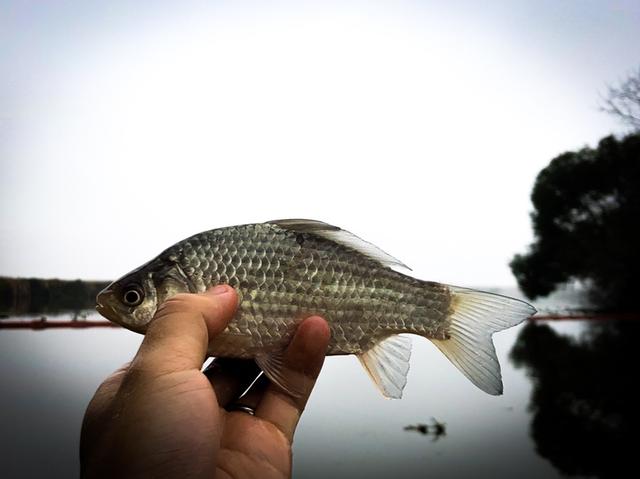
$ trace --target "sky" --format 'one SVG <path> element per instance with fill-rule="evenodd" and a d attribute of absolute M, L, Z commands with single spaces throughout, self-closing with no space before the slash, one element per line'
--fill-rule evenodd
<path fill-rule="evenodd" d="M 466 286 L 513 285 L 508 261 L 532 241 L 529 195 L 537 173 L 561 152 L 595 144 L 606 135 L 623 131 L 620 124 L 599 110 L 601 94 L 640 65 L 640 1 L 494 1 L 357 2 L 91 1 L 0 1 L 0 275 L 98 279 L 115 279 L 187 236 L 206 229 L 290 217 L 314 218 L 338 225 L 375 244 L 413 268 L 416 277 Z"/>

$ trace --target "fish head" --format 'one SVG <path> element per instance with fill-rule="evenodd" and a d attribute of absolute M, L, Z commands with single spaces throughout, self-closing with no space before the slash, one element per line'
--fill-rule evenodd
<path fill-rule="evenodd" d="M 98 294 L 96 300 L 96 310 L 107 319 L 136 332 L 144 333 L 157 308 L 157 295 L 155 286 L 151 275 L 135 271 L 113 282 Z"/>
<path fill-rule="evenodd" d="M 96 310 L 104 317 L 126 328 L 139 333 L 145 333 L 148 325 L 153 318 L 160 304 L 173 295 L 184 292 L 192 292 L 191 284 L 182 271 L 176 264 L 167 264 L 156 259 L 142 266 L 113 282 L 98 294 L 96 300 Z"/>

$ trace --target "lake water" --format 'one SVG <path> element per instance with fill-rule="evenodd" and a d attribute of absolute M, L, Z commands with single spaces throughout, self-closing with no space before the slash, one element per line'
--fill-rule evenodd
<path fill-rule="evenodd" d="M 620 327 L 626 338 L 636 333 L 636 321 L 614 322 L 555 321 L 524 324 L 493 336 L 503 373 L 504 396 L 492 397 L 475 388 L 427 339 L 413 337 L 413 352 L 407 386 L 402 400 L 386 400 L 379 394 L 355 357 L 328 358 L 297 432 L 294 445 L 294 477 L 308 478 L 343 477 L 434 477 L 519 478 L 562 477 L 566 472 L 588 477 L 617 469 L 624 451 L 611 445 L 626 438 L 625 424 L 638 418 L 627 407 L 632 398 L 621 398 L 629 381 L 616 363 L 591 374 L 584 374 L 594 354 L 612 355 L 608 350 L 593 350 L 599 338 L 617 337 Z M 100 381 L 135 354 L 142 337 L 125 329 L 95 328 L 91 329 L 0 330 L 0 452 L 0 477 L 77 477 L 79 431 L 85 408 Z M 446 434 L 438 436 L 405 429 L 407 425 L 432 424 L 432 417 L 445 425 Z M 593 442 L 604 441 L 598 460 L 589 456 Z M 625 359 L 627 339 L 612 346 Z M 592 340 L 586 345 L 578 340 L 587 334 Z M 594 364 L 603 364 L 597 355 L 593 357 Z M 87 319 L 98 319 L 97 314 L 90 312 Z"/>

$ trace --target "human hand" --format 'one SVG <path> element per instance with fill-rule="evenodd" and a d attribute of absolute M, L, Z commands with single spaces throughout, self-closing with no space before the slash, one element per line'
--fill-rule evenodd
<path fill-rule="evenodd" d="M 206 357 L 208 342 L 223 330 L 237 309 L 237 294 L 230 286 L 220 286 L 201 294 L 180 294 L 165 302 L 158 310 L 133 361 L 117 371 L 102 383 L 88 406 L 83 423 L 80 448 L 81 473 L 84 478 L 113 477 L 209 478 L 246 477 L 274 478 L 291 477 L 291 444 L 298 421 L 322 366 L 330 334 L 326 321 L 318 317 L 307 318 L 299 326 L 285 353 L 285 375 L 305 392 L 301 397 L 293 397 L 269 382 L 263 374 L 254 382 L 259 370 L 253 361 L 222 360 L 203 373 L 200 369 Z M 234 408 L 234 401 L 253 382 L 252 388 L 238 402 L 255 410 L 255 416 Z"/>

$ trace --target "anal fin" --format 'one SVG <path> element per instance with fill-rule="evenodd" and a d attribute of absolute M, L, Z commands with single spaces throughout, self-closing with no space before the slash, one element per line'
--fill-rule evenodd
<path fill-rule="evenodd" d="M 375 384 L 384 396 L 390 398 L 398 399 L 402 397 L 402 393 L 407 381 L 407 375 L 409 368 L 409 361 L 411 354 L 411 339 L 405 336 L 395 335 L 389 337 L 378 343 L 364 353 L 357 356 L 365 369 Z"/>

